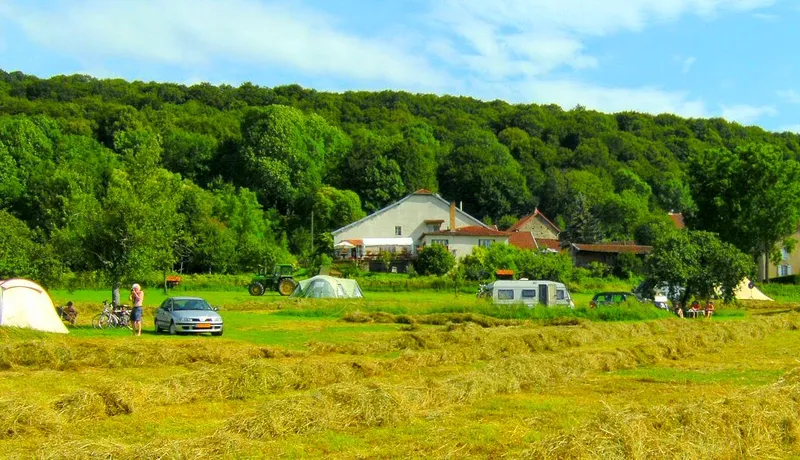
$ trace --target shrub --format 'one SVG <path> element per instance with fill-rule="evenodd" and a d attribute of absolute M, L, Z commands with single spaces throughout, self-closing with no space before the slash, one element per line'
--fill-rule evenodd
<path fill-rule="evenodd" d="M 437 244 L 433 244 L 423 248 L 420 252 L 415 267 L 417 272 L 429 275 L 443 275 L 453 268 L 455 264 L 455 258 L 444 245 Z"/>

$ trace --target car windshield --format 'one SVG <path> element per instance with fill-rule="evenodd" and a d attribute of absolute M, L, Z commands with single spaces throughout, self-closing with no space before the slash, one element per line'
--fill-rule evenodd
<path fill-rule="evenodd" d="M 209 304 L 205 300 L 199 299 L 173 299 L 173 310 L 177 311 L 186 310 L 213 310 Z"/>

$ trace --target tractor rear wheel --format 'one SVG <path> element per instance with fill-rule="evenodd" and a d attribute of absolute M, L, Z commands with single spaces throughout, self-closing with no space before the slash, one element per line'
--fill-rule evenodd
<path fill-rule="evenodd" d="M 264 294 L 265 290 L 263 284 L 259 282 L 252 282 L 248 287 L 248 291 L 251 296 L 260 296 Z"/>
<path fill-rule="evenodd" d="M 294 279 L 290 278 L 284 278 L 279 281 L 278 285 L 278 289 L 279 293 L 283 296 L 287 296 L 291 294 L 294 290 L 298 283 Z"/>

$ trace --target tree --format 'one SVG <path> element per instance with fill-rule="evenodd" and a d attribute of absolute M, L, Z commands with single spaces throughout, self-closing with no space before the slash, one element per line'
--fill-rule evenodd
<path fill-rule="evenodd" d="M 775 146 L 764 144 L 747 144 L 732 151 L 725 149 L 707 150 L 691 158 L 690 164 L 692 193 L 699 211 L 690 221 L 691 227 L 718 233 L 721 239 L 734 245 L 742 251 L 756 257 L 762 254 L 769 256 L 764 258 L 765 269 L 769 259 L 778 260 L 780 252 L 776 244 L 785 239 L 796 230 L 800 217 L 800 163 Z"/>
<path fill-rule="evenodd" d="M 667 285 L 673 287 L 681 287 L 685 289 L 682 300 L 684 302 L 694 297 L 707 299 L 715 296 L 718 289 L 724 300 L 729 301 L 734 298 L 734 290 L 742 280 L 753 272 L 753 263 L 751 259 L 731 244 L 722 241 L 713 233 L 702 231 L 682 231 L 670 233 L 655 243 L 653 251 L 645 260 L 646 283 L 651 286 Z"/>
<path fill-rule="evenodd" d="M 422 273 L 428 275 L 443 275 L 452 269 L 455 264 L 455 258 L 445 245 L 438 244 L 434 244 L 426 246 L 421 250 L 415 263 L 415 268 L 418 273 Z"/>
<path fill-rule="evenodd" d="M 181 217 L 177 211 L 180 182 L 176 176 L 158 167 L 161 152 L 158 137 L 149 131 L 122 132 L 116 134 L 114 143 L 123 160 L 123 167 L 112 170 L 101 204 L 89 218 L 90 225 L 84 241 L 84 248 L 93 255 L 94 265 L 105 273 L 112 286 L 112 299 L 119 302 L 119 288 L 124 280 L 142 279 L 154 270 L 165 271 L 170 270 L 176 260 L 174 246 L 179 235 L 181 226 Z"/>
<path fill-rule="evenodd" d="M 600 227 L 599 222 L 588 207 L 585 197 L 582 193 L 578 193 L 575 198 L 571 208 L 567 227 L 560 235 L 561 242 L 570 243 L 596 243 L 602 239 L 602 233 Z"/>

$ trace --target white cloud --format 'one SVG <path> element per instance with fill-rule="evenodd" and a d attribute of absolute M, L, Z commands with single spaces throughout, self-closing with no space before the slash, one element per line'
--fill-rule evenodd
<path fill-rule="evenodd" d="M 148 63 L 154 62 L 192 69 L 235 63 L 244 63 L 266 69 L 287 66 L 309 74 L 382 81 L 394 84 L 408 84 L 426 88 L 436 88 L 446 81 L 444 74 L 434 69 L 422 58 L 407 50 L 386 41 L 363 38 L 334 29 L 334 20 L 293 3 L 285 5 L 248 0 L 229 0 L 222 2 L 211 0 L 84 0 L 77 2 L 60 2 L 50 9 L 22 6 L 0 9 L 0 13 L 19 24 L 34 41 L 87 62 L 94 62 L 110 57 L 133 59 Z"/>
<path fill-rule="evenodd" d="M 557 103 L 568 108 L 577 104 L 604 110 L 637 110 L 656 113 L 667 112 L 690 116 L 700 116 L 706 113 L 703 101 L 689 98 L 686 93 L 650 87 L 622 88 L 582 83 L 573 77 L 556 78 L 555 74 L 574 73 L 582 69 L 601 66 L 601 62 L 589 53 L 586 42 L 591 37 L 608 35 L 623 31 L 638 31 L 651 24 L 674 20 L 684 15 L 711 16 L 724 11 L 748 11 L 771 5 L 775 0 L 573 0 L 505 0 L 501 2 L 490 2 L 483 0 L 442 0 L 434 3 L 430 21 L 443 33 L 435 47 L 440 57 L 463 63 L 468 72 L 464 83 L 473 89 L 472 95 L 489 98 L 506 98 L 513 101 Z M 682 72 L 687 73 L 696 61 L 695 56 L 682 60 Z"/>
<path fill-rule="evenodd" d="M 792 89 L 784 90 L 776 92 L 779 97 L 787 102 L 794 104 L 800 104 L 800 93 Z"/>
<path fill-rule="evenodd" d="M 687 74 L 691 69 L 692 65 L 698 60 L 694 57 L 687 57 L 683 62 L 682 69 L 682 73 Z"/>
<path fill-rule="evenodd" d="M 744 104 L 738 104 L 740 105 L 727 106 L 723 105 L 721 117 L 730 121 L 734 121 L 744 125 L 747 125 L 764 116 L 774 116 L 778 115 L 778 111 L 772 106 L 755 106 Z"/>

